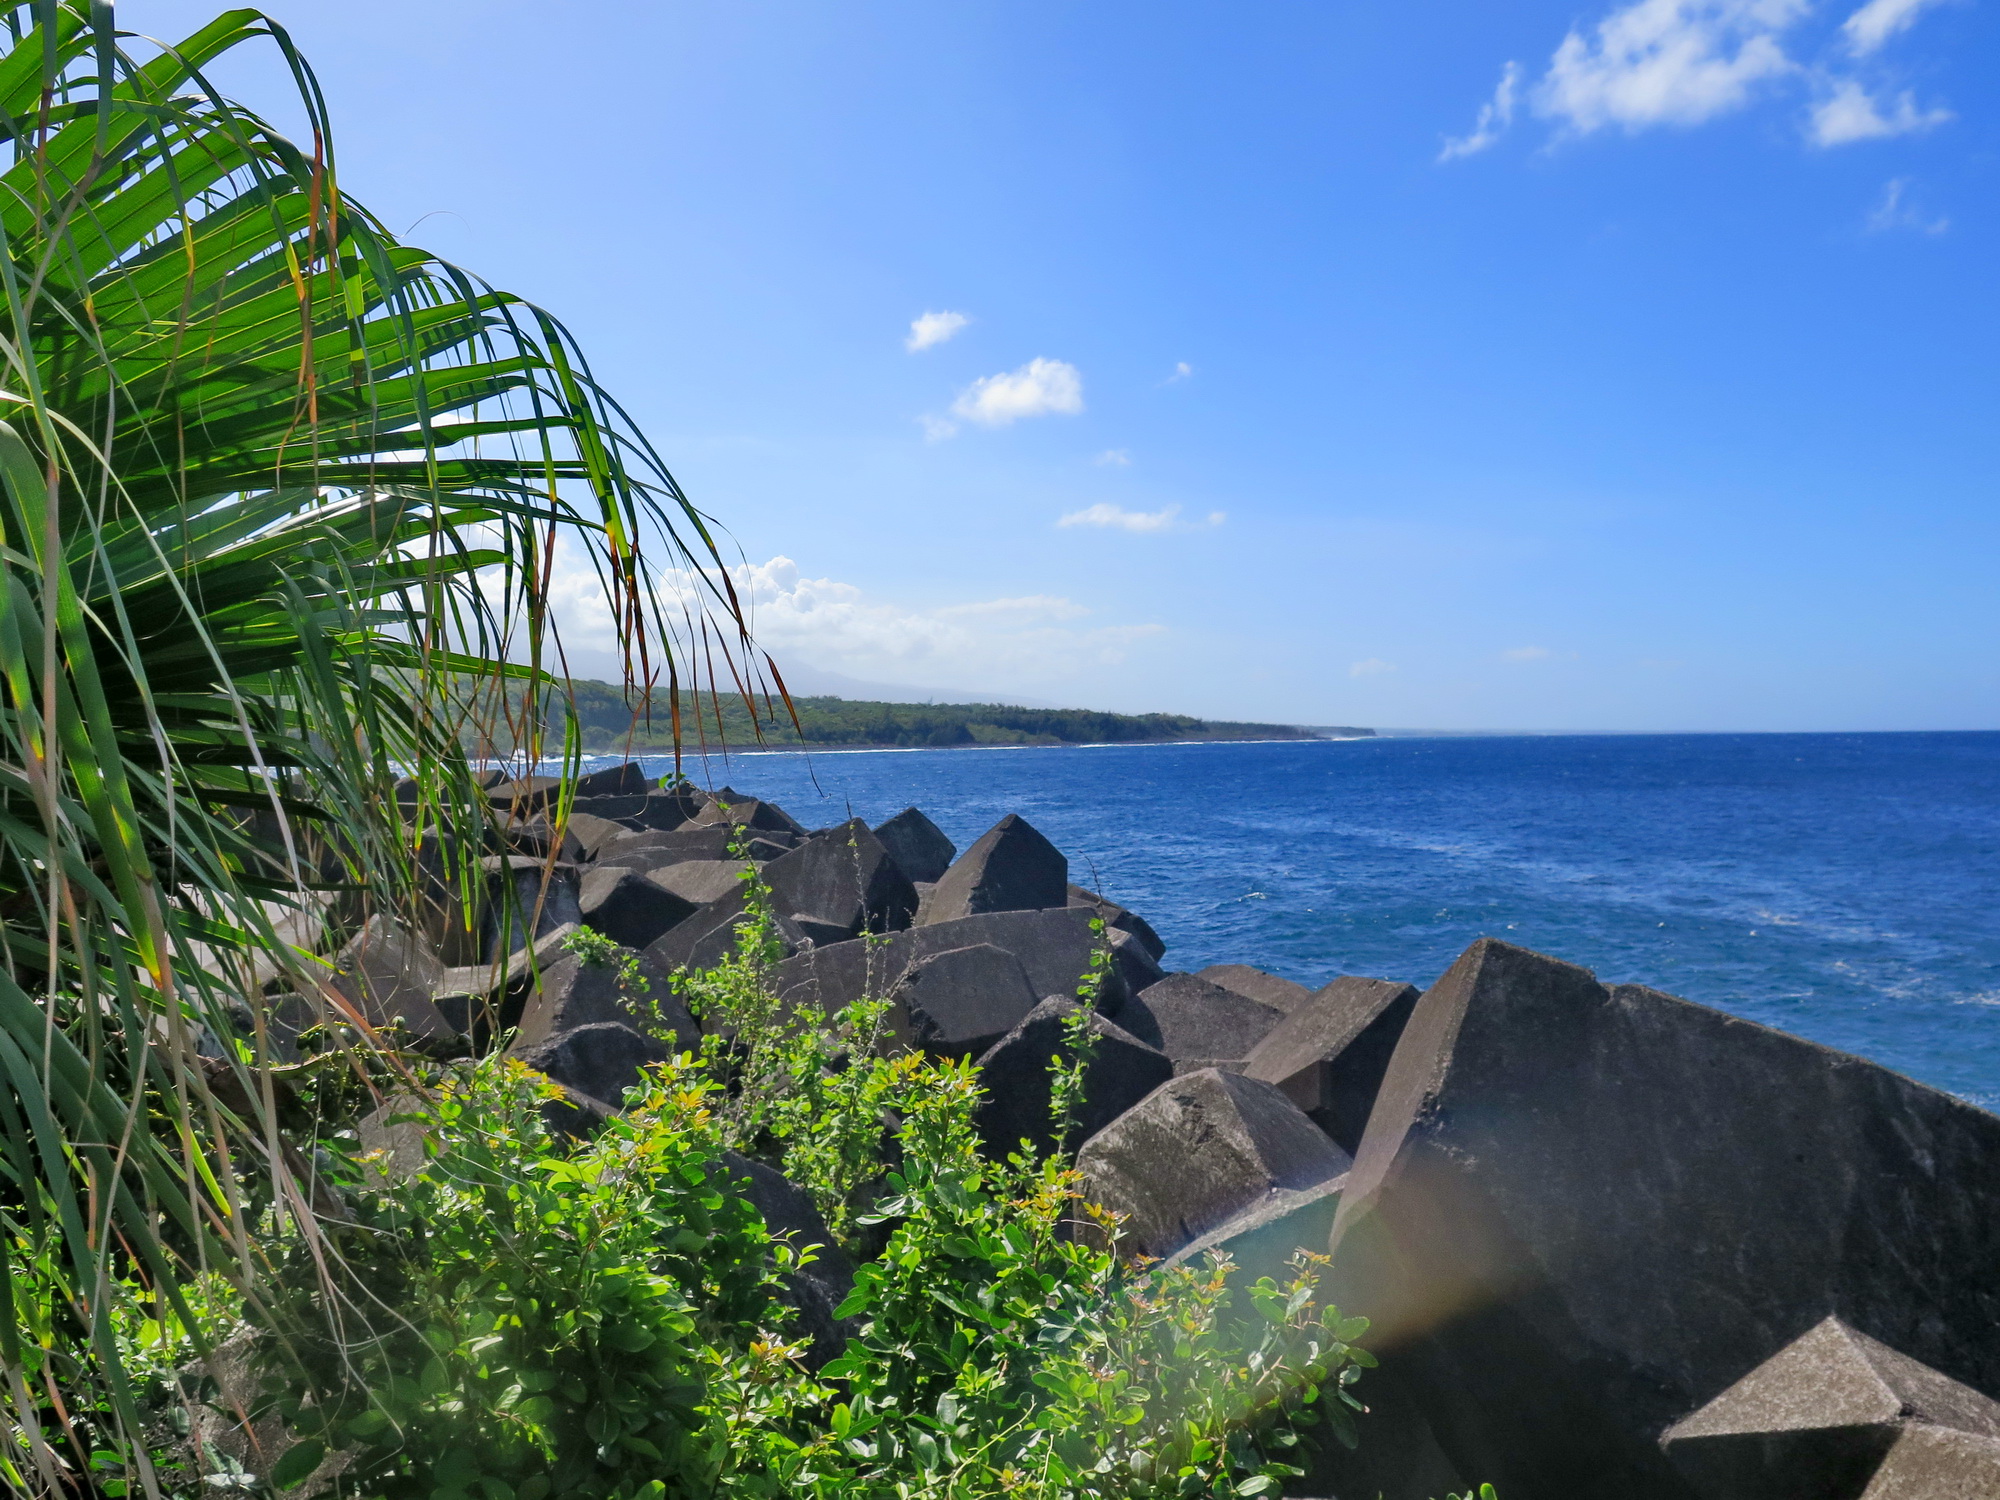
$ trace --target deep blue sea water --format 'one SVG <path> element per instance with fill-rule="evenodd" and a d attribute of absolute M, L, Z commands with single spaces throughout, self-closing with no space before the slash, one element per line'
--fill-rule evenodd
<path fill-rule="evenodd" d="M 1006 812 L 1020 812 L 1070 856 L 1072 877 L 1145 915 L 1167 942 L 1170 969 L 1245 961 L 1314 986 L 1342 972 L 1429 983 L 1478 935 L 1493 934 L 1592 968 L 1604 982 L 1643 982 L 1870 1058 L 1993 1109 L 2000 1101 L 2000 732 L 1844 735 L 1699 735 L 1387 738 L 1351 741 L 736 755 L 707 764 L 710 781 L 778 802 L 811 827 L 859 814 L 872 823 L 915 803 L 963 847 Z"/>

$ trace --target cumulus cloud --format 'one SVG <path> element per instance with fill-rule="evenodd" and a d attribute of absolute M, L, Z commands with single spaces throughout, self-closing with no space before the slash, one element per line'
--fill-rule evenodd
<path fill-rule="evenodd" d="M 1023 418 L 1053 414 L 1074 415 L 1084 410 L 1081 376 L 1075 366 L 1059 360 L 1037 358 L 1013 371 L 980 378 L 956 398 L 952 410 L 956 416 L 988 426 L 1004 426 Z"/>
<path fill-rule="evenodd" d="M 1842 29 L 1849 50 L 1856 56 L 1865 56 L 1877 50 L 1899 33 L 1910 28 L 1924 11 L 1940 0 L 1869 0 L 1845 20 Z"/>
<path fill-rule="evenodd" d="M 1365 660 L 1355 662 L 1350 665 L 1349 674 L 1350 678 L 1360 678 L 1397 671 L 1397 665 L 1379 658 L 1370 658 Z"/>
<path fill-rule="evenodd" d="M 1495 145 L 1513 121 L 1521 69 L 1515 61 L 1505 63 L 1495 94 L 1479 109 L 1473 130 L 1463 137 L 1447 138 L 1438 158 L 1438 162 L 1447 162 L 1481 152 Z"/>
<path fill-rule="evenodd" d="M 970 320 L 967 315 L 954 311 L 926 311 L 910 323 L 910 331 L 905 341 L 906 350 L 915 353 L 946 342 L 967 326 Z"/>
<path fill-rule="evenodd" d="M 1781 93 L 1809 91 L 1816 98 L 1804 122 L 1808 141 L 1823 147 L 1926 131 L 1953 117 L 1948 109 L 1920 107 L 1909 92 L 1890 96 L 1849 71 L 1853 59 L 1868 58 L 1942 0 L 1867 0 L 1847 16 L 1831 49 L 1847 60 L 1832 67 L 1828 47 L 1801 53 L 1794 46 L 1794 30 L 1815 10 L 1815 0 L 1623 0 L 1592 24 L 1571 27 L 1532 89 L 1522 90 L 1520 71 L 1509 62 L 1493 97 L 1482 106 L 1470 134 L 1447 139 L 1438 159 L 1446 162 L 1488 149 L 1505 133 L 1523 98 L 1537 116 L 1555 122 L 1559 135 L 1584 136 L 1612 127 L 1631 133 L 1655 127 L 1701 125 Z"/>
<path fill-rule="evenodd" d="M 1030 594 L 917 608 L 878 598 L 851 583 L 807 576 L 793 560 L 781 556 L 729 569 L 729 576 L 749 616 L 757 643 L 784 665 L 793 660 L 860 678 L 945 688 L 965 687 L 1033 693 L 1091 680 L 1103 667 L 1123 664 L 1135 648 L 1167 631 L 1160 623 L 1092 623 L 1090 607 L 1060 595 Z M 614 623 L 598 578 L 571 548 L 559 543 L 551 600 L 573 669 L 581 675 L 614 675 L 616 668 Z M 670 570 L 656 580 L 668 603 L 695 604 L 705 584 L 702 578 Z"/>
<path fill-rule="evenodd" d="M 1950 220 L 1943 215 L 1933 216 L 1919 211 L 1908 199 L 1909 178 L 1894 178 L 1887 183 L 1882 199 L 1869 216 L 1868 228 L 1876 233 L 1909 228 L 1932 236 L 1942 234 L 1950 228 Z"/>
<path fill-rule="evenodd" d="M 1650 126 L 1699 124 L 1747 105 L 1763 85 L 1796 71 L 1780 42 L 1781 33 L 1806 12 L 1809 0 L 1635 0 L 1599 22 L 1590 37 L 1573 29 L 1561 43 L 1537 92 L 1537 110 L 1582 135 L 1614 124 L 1632 132 Z"/>
<path fill-rule="evenodd" d="M 1110 449 L 1097 454 L 1093 461 L 1096 465 L 1111 467 L 1128 467 L 1132 461 L 1130 451 L 1125 449 Z"/>
<path fill-rule="evenodd" d="M 1546 659 L 1552 654 L 1548 648 L 1537 646 L 1525 646 L 1505 650 L 1502 654 L 1503 659 L 1512 662 L 1525 662 Z"/>
<path fill-rule="evenodd" d="M 1827 147 L 1927 131 L 1954 118 L 1950 110 L 1942 108 L 1920 109 L 1909 92 L 1903 92 L 1885 111 L 1884 104 L 1854 80 L 1841 80 L 1835 84 L 1831 93 L 1811 110 L 1807 135 L 1816 145 Z"/>

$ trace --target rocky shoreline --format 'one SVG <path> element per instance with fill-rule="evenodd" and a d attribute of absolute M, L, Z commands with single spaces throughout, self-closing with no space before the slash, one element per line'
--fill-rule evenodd
<path fill-rule="evenodd" d="M 1488 938 L 1476 942 L 1434 983 L 1335 975 L 1315 990 L 1237 963 L 1172 973 L 1166 944 L 1143 918 L 1070 881 L 1067 859 L 1023 819 L 1007 816 L 962 853 L 919 810 L 810 832 L 776 805 L 731 791 L 662 790 L 630 763 L 582 778 L 561 827 L 550 820 L 561 784 L 542 777 L 490 788 L 511 851 L 484 860 L 491 900 L 472 952 L 374 920 L 339 955 L 334 985 L 366 1020 L 450 1045 L 505 1045 L 565 1088 L 579 1122 L 608 1112 L 668 1046 L 641 1025 L 614 973 L 569 951 L 581 929 L 619 946 L 662 998 L 671 971 L 722 959 L 747 915 L 743 856 L 758 869 L 784 953 L 773 982 L 787 1004 L 836 1010 L 866 994 L 888 997 L 895 1044 L 977 1063 L 987 1090 L 978 1130 L 993 1152 L 1049 1140 L 1048 1068 L 1080 1003 L 1094 995 L 1078 1162 L 1092 1199 L 1125 1215 L 1126 1249 L 1168 1261 L 1226 1250 L 1248 1276 L 1270 1273 L 1299 1250 L 1329 1257 L 1327 1290 L 1344 1311 L 1373 1320 L 1360 1447 L 1326 1451 L 1292 1495 L 1418 1500 L 1490 1481 L 1504 1499 L 2000 1496 L 2000 1118 L 1871 1063 L 1638 985 L 1601 986 L 1587 970 Z M 845 1270 L 836 1254 L 819 1261 L 799 1303 L 827 1341 Z M 812 1211 L 770 1167 L 745 1164 L 746 1192 L 786 1223 Z M 668 1030 L 693 1046 L 697 1024 L 666 1001 Z"/>

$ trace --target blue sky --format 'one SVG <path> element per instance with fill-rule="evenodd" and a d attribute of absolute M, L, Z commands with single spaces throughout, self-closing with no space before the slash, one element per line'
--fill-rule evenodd
<path fill-rule="evenodd" d="M 1401 726 L 1696 729 L 2000 728 L 1995 481 L 2000 432 L 1996 0 L 1619 0 L 1296 3 L 505 3 L 276 3 L 330 93 L 346 190 L 430 248 L 552 308 L 741 550 L 765 639 L 783 663 L 868 680 L 1132 710 Z M 211 7 L 125 0 L 121 23 L 156 35 L 191 31 Z M 253 59 L 220 74 L 252 104 L 281 102 L 284 80 Z"/>

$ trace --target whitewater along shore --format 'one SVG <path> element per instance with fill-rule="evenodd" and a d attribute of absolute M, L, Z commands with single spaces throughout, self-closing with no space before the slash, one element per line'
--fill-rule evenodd
<path fill-rule="evenodd" d="M 2000 1118 L 1871 1063 L 1639 985 L 1604 986 L 1578 966 L 1482 937 L 1441 976 L 1327 976 L 1316 989 L 1239 964 L 1172 972 L 1167 942 L 1140 916 L 1071 881 L 1067 859 L 1023 819 L 1009 815 L 962 852 L 920 811 L 810 831 L 773 804 L 730 790 L 661 789 L 634 762 L 582 778 L 558 827 L 559 782 L 543 777 L 491 787 L 507 848 L 486 858 L 487 918 L 472 936 L 402 931 L 377 917 L 338 954 L 336 986 L 367 1020 L 448 1046 L 505 1046 L 565 1088 L 578 1121 L 605 1116 L 667 1047 L 621 1010 L 624 992 L 563 945 L 582 928 L 623 947 L 666 997 L 668 973 L 719 961 L 746 915 L 745 858 L 768 890 L 784 957 L 774 981 L 787 1002 L 836 1010 L 868 993 L 889 998 L 894 1045 L 976 1062 L 989 1089 L 979 1129 L 993 1151 L 1048 1135 L 1047 1072 L 1082 983 L 1100 962 L 1079 1160 L 1090 1198 L 1125 1215 L 1126 1250 L 1170 1261 L 1225 1250 L 1247 1278 L 1271 1273 L 1299 1250 L 1330 1257 L 1328 1295 L 1374 1324 L 1365 1342 L 1383 1363 L 1356 1388 L 1371 1409 L 1354 1452 L 1333 1446 L 1288 1494 L 1417 1500 L 1489 1481 L 1505 1499 L 2000 1496 Z M 831 1254 L 813 1268 L 826 1285 L 802 1300 L 828 1338 L 844 1268 Z M 781 1180 L 763 1184 L 767 1212 L 799 1212 Z M 690 1016 L 666 1018 L 687 1046 L 699 1036 Z"/>

